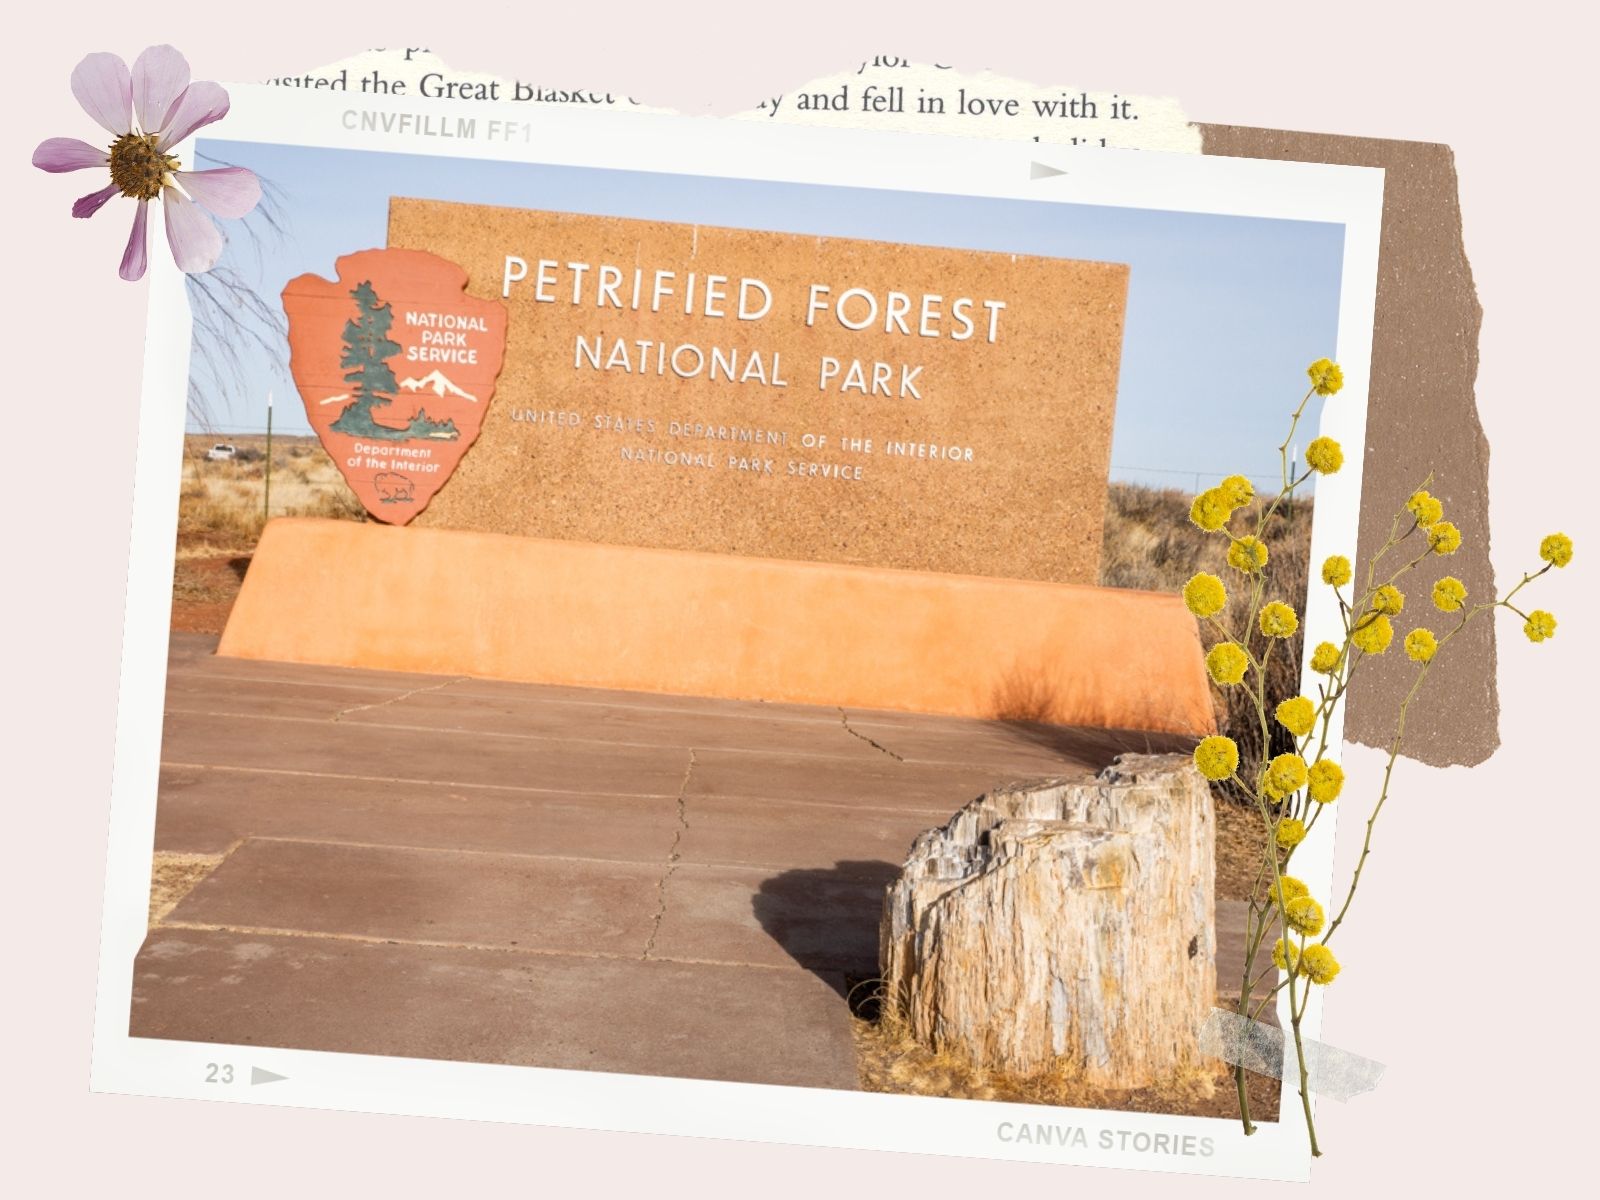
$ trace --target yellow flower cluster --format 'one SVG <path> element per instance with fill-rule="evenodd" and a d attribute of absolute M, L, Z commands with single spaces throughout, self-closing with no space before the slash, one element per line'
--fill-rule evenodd
<path fill-rule="evenodd" d="M 1306 449 L 1306 462 L 1309 467 L 1321 474 L 1334 474 L 1341 468 L 1343 461 L 1343 449 L 1336 440 L 1325 436 L 1314 439 Z"/>
<path fill-rule="evenodd" d="M 1363 620 L 1352 632 L 1351 639 L 1354 645 L 1366 654 L 1381 654 L 1388 648 L 1393 636 L 1393 628 L 1387 616 L 1379 614 Z"/>
<path fill-rule="evenodd" d="M 1264 788 L 1270 798 L 1279 799 L 1289 795 L 1307 784 L 1308 770 L 1302 757 L 1294 753 L 1284 753 L 1276 756 L 1269 762 L 1264 779 Z"/>
<path fill-rule="evenodd" d="M 1281 905 L 1285 905 L 1299 898 L 1309 895 L 1309 888 L 1298 878 L 1286 875 L 1281 875 L 1272 890 L 1272 898 Z"/>
<path fill-rule="evenodd" d="M 1269 556 L 1268 549 L 1264 542 L 1252 535 L 1233 540 L 1227 553 L 1227 560 L 1230 566 L 1244 573 L 1251 573 L 1261 569 L 1266 565 Z"/>
<path fill-rule="evenodd" d="M 1324 804 L 1334 802 L 1341 793 L 1345 777 L 1342 767 L 1336 762 L 1325 758 L 1319 760 L 1310 767 L 1308 773 L 1308 792 L 1312 800 Z"/>
<path fill-rule="evenodd" d="M 1419 490 L 1412 495 L 1405 506 L 1414 516 L 1418 526 L 1425 528 L 1430 527 L 1442 519 L 1443 513 L 1442 503 L 1425 490 Z"/>
<path fill-rule="evenodd" d="M 1213 616 L 1226 606 L 1227 594 L 1223 583 L 1217 576 L 1202 572 L 1193 575 L 1183 588 L 1183 598 L 1186 606 L 1192 614 L 1203 619 Z"/>
<path fill-rule="evenodd" d="M 1542 539 L 1539 550 L 1539 555 L 1541 559 L 1555 566 L 1563 568 L 1572 560 L 1573 544 L 1570 538 L 1562 533 L 1554 533 Z"/>
<path fill-rule="evenodd" d="M 1205 738 L 1197 745 L 1193 755 L 1195 764 L 1205 778 L 1212 781 L 1222 781 L 1232 776 L 1238 766 L 1239 756 L 1237 745 L 1230 737 L 1214 735 Z"/>
<path fill-rule="evenodd" d="M 1224 527 L 1231 515 L 1231 510 L 1218 489 L 1210 489 L 1196 496 L 1191 506 L 1190 521 L 1205 532 L 1216 532 Z"/>
<path fill-rule="evenodd" d="M 1279 601 L 1273 601 L 1263 606 L 1259 614 L 1258 621 L 1262 633 L 1269 638 L 1287 639 L 1295 633 L 1298 627 L 1298 619 L 1293 609 L 1288 605 Z"/>
<path fill-rule="evenodd" d="M 1233 475 L 1227 477 L 1218 485 L 1218 489 L 1231 507 L 1235 509 L 1246 505 L 1252 501 L 1255 494 L 1253 485 L 1249 479 L 1242 475 Z"/>
<path fill-rule="evenodd" d="M 1324 986 L 1330 984 L 1339 974 L 1341 967 L 1337 959 L 1329 948 L 1322 944 L 1314 944 L 1306 947 L 1301 953 L 1298 970 L 1300 974 L 1308 978 L 1312 983 Z"/>
<path fill-rule="evenodd" d="M 1438 643 L 1433 632 L 1423 627 L 1419 627 L 1409 632 L 1404 641 L 1404 648 L 1409 658 L 1420 663 L 1429 663 L 1437 651 Z"/>
<path fill-rule="evenodd" d="M 1229 686 L 1239 684 L 1243 679 L 1249 664 L 1248 656 L 1243 649 L 1233 642 L 1221 642 L 1214 646 L 1206 657 L 1206 665 L 1211 678 L 1220 685 Z"/>
<path fill-rule="evenodd" d="M 1231 781 L 1252 789 L 1270 828 L 1262 868 L 1274 873 L 1252 891 L 1250 906 L 1260 937 L 1252 942 L 1248 956 L 1252 969 L 1271 925 L 1280 925 L 1270 956 L 1278 970 L 1323 987 L 1335 981 L 1343 968 L 1332 952 L 1316 940 L 1342 921 L 1350 900 L 1333 898 L 1326 910 L 1300 879 L 1275 873 L 1308 839 L 1314 808 L 1339 801 L 1346 782 L 1345 770 L 1312 745 L 1319 721 L 1336 710 L 1345 693 L 1344 678 L 1368 656 L 1385 654 L 1398 634 L 1395 626 L 1430 620 L 1412 601 L 1412 618 L 1401 622 L 1408 596 L 1396 585 L 1430 555 L 1453 556 L 1464 544 L 1463 532 L 1447 517 L 1444 503 L 1425 489 L 1417 489 L 1395 517 L 1390 540 L 1362 573 L 1367 582 L 1357 587 L 1352 556 L 1329 554 L 1319 568 L 1323 584 L 1337 590 L 1337 630 L 1345 640 L 1318 642 L 1307 658 L 1311 670 L 1324 677 L 1312 689 L 1320 699 L 1301 694 L 1278 700 L 1271 710 L 1282 732 L 1267 740 L 1289 745 L 1288 753 L 1252 750 L 1249 763 L 1242 763 L 1240 743 L 1222 734 L 1202 738 L 1192 753 L 1196 768 L 1208 781 Z M 1250 479 L 1232 475 L 1193 499 L 1189 519 L 1202 530 L 1227 536 L 1227 566 L 1252 578 L 1231 596 L 1223 578 L 1202 571 L 1191 576 L 1181 591 L 1187 610 L 1204 622 L 1247 598 L 1255 605 L 1259 632 L 1270 642 L 1298 637 L 1304 628 L 1295 607 L 1278 599 L 1263 603 L 1270 549 L 1263 540 L 1269 519 L 1300 480 L 1297 473 L 1272 505 L 1260 504 Z M 1571 537 L 1554 531 L 1538 542 L 1543 569 L 1528 573 L 1502 597 L 1492 594 L 1472 606 L 1464 581 L 1450 574 L 1432 581 L 1428 594 L 1436 612 L 1461 615 L 1440 634 L 1422 624 L 1403 633 L 1404 656 L 1426 669 L 1446 642 L 1471 619 L 1502 606 L 1523 616 L 1525 635 L 1536 644 L 1554 637 L 1558 623 L 1550 612 L 1512 607 L 1521 588 L 1553 567 L 1567 567 L 1575 553 Z M 1204 656 L 1210 680 L 1221 686 L 1240 685 L 1255 667 L 1257 686 L 1271 650 L 1253 654 L 1249 618 L 1238 615 Z M 1341 471 L 1346 455 L 1337 439 L 1317 435 L 1304 449 L 1305 472 L 1326 475 Z M 1345 383 L 1339 365 L 1324 357 L 1307 367 L 1312 395 L 1336 395 Z M 1405 542 L 1387 583 L 1371 586 L 1381 558 Z M 1250 534 L 1235 536 L 1233 518 L 1246 505 L 1251 507 Z M 1253 714 L 1266 718 L 1267 693 L 1255 690 Z M 1309 394 L 1294 412 L 1291 439 L 1306 413 Z M 1245 990 L 1254 990 L 1253 973 L 1247 968 Z"/>
<path fill-rule="evenodd" d="M 1317 713 L 1316 705 L 1307 697 L 1301 695 L 1283 701 L 1277 705 L 1275 712 L 1278 722 L 1297 738 L 1306 736 L 1314 726 Z"/>
<path fill-rule="evenodd" d="M 1450 522 L 1441 520 L 1432 525 L 1428 532 L 1430 549 L 1438 555 L 1447 555 L 1455 553 L 1461 545 L 1462 537 L 1458 528 Z"/>
<path fill-rule="evenodd" d="M 1342 369 L 1334 362 L 1326 358 L 1322 358 L 1313 362 L 1308 368 L 1308 375 L 1311 381 L 1312 390 L 1321 396 L 1329 396 L 1337 393 L 1343 386 Z"/>
<path fill-rule="evenodd" d="M 1322 642 L 1317 645 L 1311 657 L 1310 664 L 1312 671 L 1321 674 L 1331 674 L 1337 669 L 1341 656 L 1341 651 L 1339 647 L 1330 642 Z"/>
<path fill-rule="evenodd" d="M 1324 985 L 1331 984 L 1341 970 L 1339 962 L 1327 946 L 1319 943 L 1306 946 L 1302 951 L 1295 943 L 1279 937 L 1275 942 L 1272 953 L 1272 962 L 1281 971 L 1288 971 L 1292 969 L 1315 984 Z"/>
<path fill-rule="evenodd" d="M 1552 614 L 1544 610 L 1535 610 L 1529 614 L 1524 626 L 1525 634 L 1531 642 L 1538 643 L 1553 637 L 1558 623 Z"/>
<path fill-rule="evenodd" d="M 1287 972 L 1292 969 L 1298 969 L 1299 949 L 1294 943 L 1280 937 L 1275 942 L 1272 952 L 1272 962 L 1279 970 Z"/>
<path fill-rule="evenodd" d="M 1298 819 L 1285 817 L 1277 823 L 1275 834 L 1275 839 L 1279 847 L 1285 849 L 1292 849 L 1305 839 L 1307 831 L 1303 822 Z"/>
<path fill-rule="evenodd" d="M 1206 532 L 1217 532 L 1226 526 L 1234 511 L 1250 503 L 1254 496 L 1254 489 L 1249 479 L 1241 475 L 1233 475 L 1224 479 L 1222 483 L 1199 494 L 1192 503 L 1190 513 L 1191 522 Z"/>
<path fill-rule="evenodd" d="M 1321 905 L 1308 894 L 1289 901 L 1283 909 L 1285 923 L 1291 930 L 1306 936 L 1314 936 L 1322 931 L 1325 921 L 1325 914 Z"/>
<path fill-rule="evenodd" d="M 1372 598 L 1372 606 L 1375 611 L 1387 615 L 1398 615 L 1403 609 L 1405 601 L 1404 594 L 1391 584 L 1385 584 L 1376 589 Z"/>
<path fill-rule="evenodd" d="M 1466 599 L 1467 590 L 1464 584 L 1457 577 L 1445 576 L 1436 582 L 1432 590 L 1432 600 L 1436 608 L 1443 612 L 1455 612 L 1461 609 Z"/>

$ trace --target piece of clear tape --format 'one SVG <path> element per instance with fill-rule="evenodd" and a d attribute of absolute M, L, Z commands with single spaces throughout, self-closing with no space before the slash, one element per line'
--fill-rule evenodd
<path fill-rule="evenodd" d="M 1286 1085 L 1299 1087 L 1299 1062 L 1295 1053 L 1286 1053 L 1286 1038 L 1282 1029 L 1215 1007 L 1202 1028 L 1200 1043 L 1202 1052 L 1259 1074 L 1283 1080 Z M 1385 1069 L 1384 1064 L 1312 1039 L 1303 1040 L 1308 1088 L 1316 1094 L 1344 1102 L 1376 1087 Z"/>

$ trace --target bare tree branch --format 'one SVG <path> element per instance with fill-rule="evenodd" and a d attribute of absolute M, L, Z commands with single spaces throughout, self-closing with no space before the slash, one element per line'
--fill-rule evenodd
<path fill-rule="evenodd" d="M 280 243 L 288 236 L 287 211 L 281 187 L 262 177 L 262 199 L 255 209 L 242 220 L 228 223 L 228 261 L 206 273 L 186 278 L 193 323 L 192 356 L 187 395 L 188 419 L 207 431 L 252 396 L 257 383 L 250 371 L 252 355 L 258 351 L 279 359 L 287 358 L 287 324 L 277 298 L 261 295 L 252 281 L 260 276 L 266 248 Z M 235 165 L 197 152 L 196 159 L 215 167 Z M 253 256 L 253 264 L 240 261 L 246 251 Z"/>

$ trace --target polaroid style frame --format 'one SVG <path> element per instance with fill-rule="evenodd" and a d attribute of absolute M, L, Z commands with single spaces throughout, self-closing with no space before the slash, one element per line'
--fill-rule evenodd
<path fill-rule="evenodd" d="M 1287 1087 L 1278 1120 L 1246 1138 L 1237 1119 L 1221 1119 L 246 1046 L 129 1037 L 134 958 L 146 934 L 191 335 L 185 282 L 157 248 L 153 260 L 140 415 L 91 1078 L 94 1091 L 1045 1162 L 1295 1181 L 1309 1178 L 1309 1142 Z M 1344 237 L 1336 355 L 1346 379 L 1338 400 L 1323 406 L 1320 431 L 1353 448 L 1341 473 L 1318 480 L 1310 561 L 1355 545 L 1359 514 L 1384 175 L 1370 168 L 967 139 L 482 102 L 433 101 L 247 86 L 232 87 L 233 111 L 208 135 L 232 141 L 427 155 L 441 159 L 482 159 L 1020 200 L 1304 220 L 1340 224 Z M 1331 887 L 1335 822 L 1322 821 L 1296 853 L 1301 875 L 1320 893 Z M 1306 648 L 1340 628 L 1337 604 L 1327 589 L 1309 588 Z M 1325 992 L 1314 988 L 1302 1029 L 1317 1037 Z M 264 1091 L 251 1086 L 253 1068 L 284 1077 Z M 1332 742 L 1342 745 L 1342 712 L 1333 719 Z M 208 1064 L 232 1064 L 229 1082 Z"/>

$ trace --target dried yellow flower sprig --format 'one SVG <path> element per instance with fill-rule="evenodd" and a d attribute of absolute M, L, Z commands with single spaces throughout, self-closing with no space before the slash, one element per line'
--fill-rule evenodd
<path fill-rule="evenodd" d="M 1321 358 L 1307 369 L 1311 384 L 1294 412 L 1280 454 L 1282 480 L 1278 496 L 1259 510 L 1252 530 L 1236 534 L 1229 528 L 1236 513 L 1256 499 L 1250 480 L 1234 475 L 1195 498 L 1189 518 L 1198 528 L 1229 538 L 1226 560 L 1250 590 L 1249 616 L 1237 635 L 1217 620 L 1228 604 L 1228 584 L 1209 572 L 1193 575 L 1181 592 L 1187 608 L 1220 636 L 1205 657 L 1209 675 L 1219 686 L 1247 688 L 1259 719 L 1262 746 L 1271 745 L 1272 721 L 1291 736 L 1295 746 L 1241 778 L 1239 746 L 1221 733 L 1202 739 L 1193 753 L 1196 766 L 1207 780 L 1233 783 L 1253 799 L 1266 831 L 1266 848 L 1249 901 L 1245 964 L 1238 1003 L 1239 1014 L 1257 1020 L 1278 993 L 1286 990 L 1304 1115 L 1313 1154 L 1320 1154 L 1310 1102 L 1301 1026 L 1314 986 L 1328 986 L 1342 970 L 1328 943 L 1349 912 L 1384 804 L 1404 733 L 1407 711 L 1432 666 L 1451 639 L 1483 613 L 1504 607 L 1523 619 L 1525 636 L 1537 644 L 1556 635 L 1556 619 L 1543 609 L 1524 612 L 1513 602 L 1524 586 L 1573 558 L 1572 541 L 1563 533 L 1548 534 L 1539 545 L 1540 567 L 1498 599 L 1471 605 L 1463 581 L 1447 574 L 1431 586 L 1432 607 L 1455 620 L 1442 634 L 1422 624 L 1405 633 L 1401 645 L 1417 671 L 1398 712 L 1382 785 L 1367 822 L 1364 843 L 1341 902 L 1332 917 L 1301 880 L 1285 873 L 1294 854 L 1345 787 L 1345 771 L 1328 753 L 1332 721 L 1355 672 L 1366 658 L 1386 653 L 1396 636 L 1392 620 L 1405 612 L 1404 578 L 1428 559 L 1456 554 L 1463 542 L 1461 530 L 1445 518 L 1443 502 L 1428 491 L 1431 475 L 1394 516 L 1387 541 L 1367 564 L 1360 594 L 1346 593 L 1356 575 L 1348 557 L 1332 555 L 1321 565 L 1321 581 L 1336 594 L 1342 628 L 1340 639 L 1320 641 L 1306 663 L 1319 678 L 1316 696 L 1267 697 L 1267 667 L 1276 646 L 1296 633 L 1301 620 L 1290 604 L 1264 598 L 1269 547 L 1265 536 L 1279 509 L 1314 474 L 1332 474 L 1344 464 L 1343 448 L 1331 437 L 1317 437 L 1308 448 L 1304 473 L 1291 472 L 1288 449 L 1312 396 L 1333 397 L 1343 388 L 1343 373 L 1336 363 Z M 1253 1133 L 1243 1067 L 1235 1067 L 1238 1100 L 1245 1133 Z M 1257 960 L 1275 930 L 1269 966 L 1256 975 Z M 1383 563 L 1400 563 L 1382 578 Z"/>

